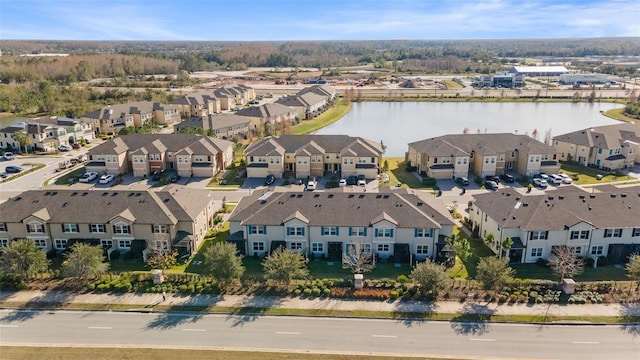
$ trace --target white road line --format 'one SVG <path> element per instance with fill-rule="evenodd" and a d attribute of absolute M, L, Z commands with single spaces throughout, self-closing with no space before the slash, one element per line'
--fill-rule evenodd
<path fill-rule="evenodd" d="M 276 332 L 276 334 L 283 335 L 300 335 L 300 332 Z"/>
<path fill-rule="evenodd" d="M 493 339 L 477 338 L 469 338 L 470 341 L 478 341 L 491 342 L 495 342 L 496 340 L 497 339 Z"/>
<path fill-rule="evenodd" d="M 113 329 L 113 327 L 88 327 L 88 329 L 92 329 L 107 330 Z"/>
<path fill-rule="evenodd" d="M 595 341 L 574 341 L 571 343 L 576 344 L 599 344 L 599 342 Z"/>
<path fill-rule="evenodd" d="M 397 336 L 391 335 L 372 335 L 372 337 L 377 338 L 397 338 Z"/>
<path fill-rule="evenodd" d="M 0 325 L 0 328 L 16 328 L 19 326 L 17 325 Z"/>
<path fill-rule="evenodd" d="M 204 332 L 207 330 L 205 329 L 180 329 L 183 331 L 198 332 Z"/>

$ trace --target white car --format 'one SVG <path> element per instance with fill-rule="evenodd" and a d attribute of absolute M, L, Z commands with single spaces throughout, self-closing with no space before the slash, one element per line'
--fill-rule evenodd
<path fill-rule="evenodd" d="M 358 180 L 357 181 L 357 185 L 363 187 L 367 186 L 366 185 L 366 180 L 360 179 Z"/>
<path fill-rule="evenodd" d="M 572 182 L 572 178 L 568 175 L 563 173 L 559 173 L 558 176 L 562 178 L 562 182 L 565 184 L 571 184 Z"/>
<path fill-rule="evenodd" d="M 306 190 L 311 191 L 315 190 L 317 187 L 317 181 L 311 180 L 310 180 L 307 184 Z"/>
<path fill-rule="evenodd" d="M 114 176 L 110 174 L 105 174 L 107 175 L 102 175 L 99 180 L 99 183 L 103 184 L 107 184 L 114 180 Z"/>
<path fill-rule="evenodd" d="M 347 183 L 346 179 L 340 179 L 338 183 L 338 186 L 340 187 L 344 187 L 348 184 Z"/>
<path fill-rule="evenodd" d="M 533 180 L 533 184 L 538 187 L 542 188 L 546 188 L 548 185 L 547 181 L 541 178 L 534 178 Z"/>
<path fill-rule="evenodd" d="M 72 147 L 68 145 L 64 144 L 61 144 L 58 148 L 59 150 L 64 152 L 67 151 L 71 151 L 72 149 Z"/>
<path fill-rule="evenodd" d="M 5 152 L 3 155 L 3 157 L 7 160 L 11 160 L 15 158 L 15 155 L 11 152 Z"/>
<path fill-rule="evenodd" d="M 548 183 L 550 183 L 554 185 L 561 185 L 563 182 L 563 178 L 558 175 L 554 174 L 550 174 L 549 176 Z"/>
<path fill-rule="evenodd" d="M 98 175 L 98 173 L 96 172 L 86 172 L 79 178 L 78 182 L 88 183 L 96 179 Z"/>

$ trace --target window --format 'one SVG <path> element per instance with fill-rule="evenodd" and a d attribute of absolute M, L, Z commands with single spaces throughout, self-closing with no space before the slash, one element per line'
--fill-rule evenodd
<path fill-rule="evenodd" d="M 152 233 L 155 233 L 164 234 L 168 233 L 168 226 L 166 225 L 152 225 Z"/>
<path fill-rule="evenodd" d="M 429 249 L 428 245 L 416 245 L 416 254 L 421 255 L 426 255 L 429 253 Z"/>
<path fill-rule="evenodd" d="M 90 224 L 90 232 L 93 233 L 104 233 L 106 232 L 106 228 L 104 224 Z"/>
<path fill-rule="evenodd" d="M 38 248 L 42 249 L 47 247 L 46 240 L 47 239 L 34 239 L 35 246 Z"/>
<path fill-rule="evenodd" d="M 529 240 L 544 240 L 548 239 L 548 231 L 532 231 L 530 234 Z"/>
<path fill-rule="evenodd" d="M 265 249 L 265 243 L 263 242 L 254 242 L 253 241 L 252 246 L 253 251 L 264 251 Z"/>
<path fill-rule="evenodd" d="M 303 227 L 287 227 L 287 236 L 304 236 L 305 232 Z"/>
<path fill-rule="evenodd" d="M 157 240 L 159 241 L 155 241 L 155 246 L 156 250 L 167 251 L 169 250 L 168 245 L 168 241 L 163 241 Z"/>
<path fill-rule="evenodd" d="M 376 228 L 375 231 L 375 237 L 392 238 L 393 236 L 393 229 L 389 228 Z"/>
<path fill-rule="evenodd" d="M 622 235 L 622 229 L 605 229 L 604 233 L 604 237 L 606 238 L 615 237 L 621 237 Z"/>
<path fill-rule="evenodd" d="M 389 252 L 390 250 L 390 244 L 377 244 L 377 251 L 380 252 Z"/>
<path fill-rule="evenodd" d="M 429 237 L 429 238 L 433 237 L 433 234 L 434 230 L 430 228 L 431 229 L 423 228 L 417 228 L 415 229 L 414 230 L 414 237 L 419 238 L 424 238 Z"/>
<path fill-rule="evenodd" d="M 0 232 L 7 232 L 7 227 L 6 223 L 0 223 Z"/>
<path fill-rule="evenodd" d="M 289 243 L 289 249 L 292 251 L 301 251 L 302 249 L 302 243 L 300 242 L 293 242 Z"/>
<path fill-rule="evenodd" d="M 601 245 L 597 245 L 599 246 L 592 246 L 591 250 L 591 254 L 594 255 L 602 255 L 603 253 L 603 246 Z"/>
<path fill-rule="evenodd" d="M 59 250 L 62 250 L 67 249 L 67 241 L 69 240 L 63 239 L 55 239 L 55 248 Z"/>
<path fill-rule="evenodd" d="M 583 230 L 581 231 L 571 231 L 570 235 L 570 239 L 572 240 L 581 239 L 588 239 L 589 237 L 589 233 L 591 233 L 587 230 Z"/>
<path fill-rule="evenodd" d="M 27 232 L 32 233 L 45 233 L 44 225 L 40 223 L 34 222 L 33 223 L 29 223 L 27 226 Z"/>
<path fill-rule="evenodd" d="M 113 240 L 107 239 L 102 239 L 101 241 L 101 245 L 103 249 L 108 249 L 112 247 L 113 245 Z"/>
<path fill-rule="evenodd" d="M 532 248 L 531 251 L 531 257 L 540 257 L 542 256 L 543 248 Z"/>
<path fill-rule="evenodd" d="M 266 234 L 266 226 L 261 226 L 249 225 L 248 228 L 248 233 L 251 234 Z"/>
<path fill-rule="evenodd" d="M 352 236 L 361 237 L 366 236 L 366 228 L 364 227 L 351 227 L 349 230 L 349 235 Z"/>
<path fill-rule="evenodd" d="M 78 228 L 79 228 L 78 224 L 63 224 L 63 232 L 68 233 L 77 233 L 79 232 Z"/>
<path fill-rule="evenodd" d="M 323 227 L 321 228 L 322 236 L 338 236 L 339 234 L 339 232 L 338 227 Z"/>
<path fill-rule="evenodd" d="M 572 249 L 574 253 L 574 255 L 578 256 L 582 254 L 582 247 L 578 246 L 579 247 L 573 247 Z"/>
<path fill-rule="evenodd" d="M 632 237 L 636 237 L 640 236 L 640 228 L 634 228 L 632 231 Z"/>
<path fill-rule="evenodd" d="M 113 232 L 116 234 L 130 234 L 130 226 L 126 224 L 116 224 L 114 225 L 113 226 Z"/>
<path fill-rule="evenodd" d="M 312 252 L 324 252 L 324 244 L 322 243 L 312 243 Z"/>
<path fill-rule="evenodd" d="M 10 239 L 0 239 L 0 248 L 3 248 L 8 246 L 9 240 Z"/>
<path fill-rule="evenodd" d="M 130 248 L 131 246 L 131 240 L 119 240 L 118 242 L 118 246 L 121 248 Z"/>

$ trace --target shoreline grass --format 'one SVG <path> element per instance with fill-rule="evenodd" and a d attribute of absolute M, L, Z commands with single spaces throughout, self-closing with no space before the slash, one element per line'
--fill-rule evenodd
<path fill-rule="evenodd" d="M 338 103 L 316 118 L 309 120 L 304 120 L 299 124 L 292 127 L 292 134 L 296 135 L 309 134 L 329 125 L 339 120 L 349 112 L 351 108 L 351 103 L 345 103 L 341 98 Z"/>

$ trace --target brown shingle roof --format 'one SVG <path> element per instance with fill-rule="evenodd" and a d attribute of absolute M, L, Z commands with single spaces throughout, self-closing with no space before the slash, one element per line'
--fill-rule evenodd
<path fill-rule="evenodd" d="M 452 155 L 456 156 L 470 154 L 472 150 L 479 154 L 492 155 L 517 150 L 527 153 L 540 154 L 548 154 L 557 153 L 554 148 L 532 138 L 526 135 L 519 135 L 507 133 L 501 133 L 497 134 L 452 134 L 418 141 L 408 144 L 419 153 L 425 153 L 434 156 L 448 156 Z"/>
<path fill-rule="evenodd" d="M 288 153 L 293 153 L 312 141 L 318 146 L 323 149 L 325 153 L 340 153 L 344 148 L 362 146 L 362 149 L 367 149 L 366 157 L 373 153 L 380 156 L 383 152 L 380 143 L 358 137 L 352 137 L 345 135 L 282 135 L 278 137 L 268 137 L 255 142 L 249 145 L 245 151 L 248 156 L 259 156 L 267 154 L 264 147 L 264 143 L 274 143 L 280 146 Z M 358 141 L 357 146 L 353 141 Z"/>

